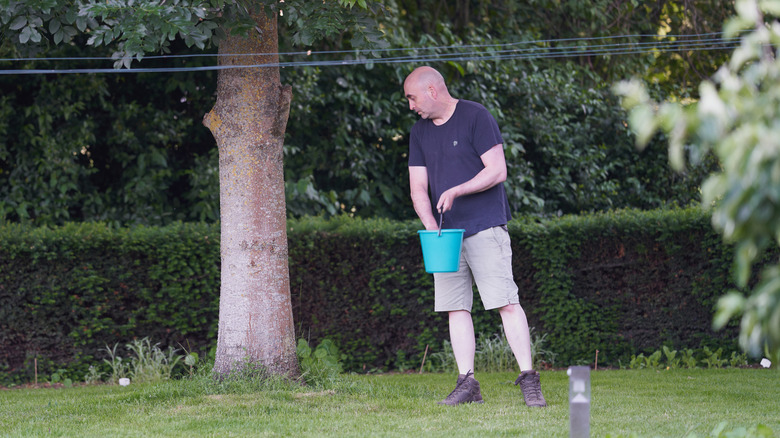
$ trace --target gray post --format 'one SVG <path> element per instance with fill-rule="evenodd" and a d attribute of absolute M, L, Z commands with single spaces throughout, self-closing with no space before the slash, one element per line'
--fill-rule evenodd
<path fill-rule="evenodd" d="M 566 371 L 569 378 L 570 426 L 570 438 L 589 438 L 590 405 L 591 398 L 590 379 L 590 368 L 587 366 L 572 366 Z"/>

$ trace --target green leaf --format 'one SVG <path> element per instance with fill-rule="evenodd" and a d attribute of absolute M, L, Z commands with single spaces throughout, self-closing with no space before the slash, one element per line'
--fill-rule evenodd
<path fill-rule="evenodd" d="M 77 13 L 74 7 L 73 9 L 68 10 L 64 16 L 66 24 L 74 24 L 77 18 Z"/>
<path fill-rule="evenodd" d="M 759 7 L 766 13 L 776 16 L 780 16 L 780 0 L 764 0 L 759 2 Z"/>
<path fill-rule="evenodd" d="M 52 19 L 49 23 L 49 31 L 52 35 L 53 34 L 57 33 L 60 29 L 61 27 L 61 23 L 59 19 Z"/>
<path fill-rule="evenodd" d="M 300 358 L 305 359 L 311 357 L 311 349 L 308 343 L 305 339 L 301 338 L 298 342 L 296 349 L 297 355 Z"/>
<path fill-rule="evenodd" d="M 738 36 L 742 31 L 751 27 L 753 23 L 740 17 L 735 17 L 726 21 L 724 25 L 723 38 L 733 38 Z"/>
<path fill-rule="evenodd" d="M 16 207 L 15 210 L 16 214 L 21 218 L 29 218 L 29 214 L 27 211 L 27 203 L 22 203 L 22 204 Z"/>
<path fill-rule="evenodd" d="M 736 276 L 737 284 L 741 287 L 746 286 L 749 279 L 752 263 L 757 254 L 758 250 L 754 242 L 749 240 L 744 240 L 737 245 L 736 254 Z M 723 233 L 728 236 L 728 229 Z"/>
<path fill-rule="evenodd" d="M 393 200 L 393 194 L 391 188 L 386 185 L 380 185 L 379 187 L 380 191 L 382 194 L 384 199 L 387 203 L 391 203 Z"/>
<path fill-rule="evenodd" d="M 42 35 L 41 34 L 38 30 L 33 28 L 31 33 L 30 40 L 35 43 L 40 43 L 42 39 Z"/>
<path fill-rule="evenodd" d="M 362 205 L 369 205 L 371 198 L 370 194 L 365 190 L 361 190 L 359 194 L 358 199 L 361 201 Z"/>
<path fill-rule="evenodd" d="M 72 39 L 78 32 L 75 27 L 70 26 L 66 26 L 61 30 L 63 30 L 68 39 Z"/>
<path fill-rule="evenodd" d="M 669 160 L 670 166 L 678 172 L 682 172 L 685 168 L 685 151 L 684 144 L 680 141 L 670 141 L 669 150 Z M 673 140 L 680 138 L 676 135 L 672 135 Z"/>
<path fill-rule="evenodd" d="M 30 26 L 26 26 L 22 31 L 19 37 L 20 41 L 22 44 L 26 44 L 31 39 L 32 35 L 32 29 Z"/>
<path fill-rule="evenodd" d="M 741 69 L 745 63 L 747 63 L 760 57 L 761 53 L 759 46 L 752 44 L 746 44 L 743 42 L 733 53 L 729 63 L 730 68 L 735 71 Z"/>
<path fill-rule="evenodd" d="M 757 23 L 760 18 L 759 15 L 759 9 L 755 6 L 757 6 L 755 1 L 739 1 L 739 0 L 735 2 L 735 8 L 739 16 L 743 19 L 752 23 Z"/>
<path fill-rule="evenodd" d="M 314 38 L 312 34 L 308 29 L 304 28 L 301 31 L 296 34 L 296 37 L 300 40 L 301 44 L 308 46 L 312 44 Z"/>
<path fill-rule="evenodd" d="M 195 44 L 200 50 L 205 49 L 205 39 L 203 38 L 196 38 L 195 40 Z"/>
<path fill-rule="evenodd" d="M 194 352 L 190 353 L 185 356 L 184 363 L 188 366 L 193 366 L 197 363 L 198 359 L 198 354 Z"/>
<path fill-rule="evenodd" d="M 27 25 L 27 18 L 23 16 L 19 16 L 13 21 L 9 27 L 12 30 L 18 30 L 22 28 Z"/>
<path fill-rule="evenodd" d="M 641 147 L 646 146 L 656 131 L 657 127 L 653 109 L 649 105 L 641 104 L 632 109 L 629 115 L 630 124 L 637 137 L 637 144 Z"/>
<path fill-rule="evenodd" d="M 452 61 L 448 61 L 447 64 L 454 68 L 458 70 L 458 71 L 461 76 L 465 76 L 466 74 L 465 70 L 461 64 Z"/>
<path fill-rule="evenodd" d="M 716 312 L 713 321 L 713 328 L 717 330 L 722 329 L 733 317 L 743 312 L 745 301 L 746 301 L 744 296 L 736 291 L 732 291 L 718 300 Z"/>
<path fill-rule="evenodd" d="M 99 37 L 102 41 L 102 34 L 96 33 L 97 34 L 93 34 L 87 41 L 87 45 L 92 45 L 96 46 L 100 44 L 98 41 L 98 39 Z"/>

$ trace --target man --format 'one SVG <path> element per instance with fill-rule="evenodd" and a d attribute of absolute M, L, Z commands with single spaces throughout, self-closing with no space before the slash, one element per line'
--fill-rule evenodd
<path fill-rule="evenodd" d="M 512 275 L 510 241 L 506 226 L 511 217 L 503 183 L 507 174 L 502 138 L 496 121 L 482 105 L 471 101 L 454 99 L 449 93 L 442 75 L 428 66 L 415 69 L 404 81 L 404 91 L 411 110 L 417 112 L 421 117 L 412 128 L 410 138 L 409 169 L 412 203 L 426 230 L 438 230 L 438 215 L 442 215 L 447 228 L 465 228 L 462 253 L 458 273 L 435 273 L 435 311 L 448 312 L 451 343 L 460 374 L 454 391 L 439 404 L 452 405 L 483 401 L 478 381 L 474 377 L 475 336 L 471 314 L 473 295 L 472 284 L 476 283 L 485 308 L 499 310 L 508 341 L 522 372 L 514 384 L 520 385 L 527 406 L 545 407 L 538 373 L 532 369 L 529 331 L 525 312 L 519 304 L 518 290 Z"/>

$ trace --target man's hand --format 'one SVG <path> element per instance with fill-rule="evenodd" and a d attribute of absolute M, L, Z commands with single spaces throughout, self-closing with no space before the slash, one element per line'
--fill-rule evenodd
<path fill-rule="evenodd" d="M 440 214 L 448 211 L 452 209 L 453 204 L 456 198 L 460 196 L 459 189 L 460 185 L 447 190 L 441 195 L 439 199 L 436 207 Z"/>
<path fill-rule="evenodd" d="M 428 182 L 427 167 L 418 166 L 416 167 L 409 167 L 411 194 L 414 208 L 417 214 L 426 230 L 434 230 L 438 229 L 438 225 L 433 215 L 430 207 L 431 203 L 428 193 Z"/>
<path fill-rule="evenodd" d="M 476 176 L 462 184 L 452 187 L 441 194 L 437 204 L 437 210 L 441 212 L 446 212 L 452 209 L 453 203 L 457 197 L 480 192 L 487 190 L 498 184 L 503 183 L 506 179 L 507 174 L 505 158 L 502 144 L 497 144 L 480 156 L 483 163 L 484 167 Z"/>

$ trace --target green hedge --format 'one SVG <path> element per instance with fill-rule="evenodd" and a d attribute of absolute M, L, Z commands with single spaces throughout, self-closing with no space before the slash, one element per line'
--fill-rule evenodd
<path fill-rule="evenodd" d="M 89 365 L 100 365 L 104 356 L 101 351 L 106 345 L 124 344 L 134 337 L 150 336 L 153 340 L 176 346 L 190 338 L 205 346 L 215 338 L 219 283 L 219 228 L 200 224 L 178 224 L 163 228 L 142 228 L 113 230 L 101 224 L 81 223 L 55 228 L 28 228 L 17 225 L 0 226 L 0 372 L 29 379 L 33 372 L 32 358 L 37 357 L 39 368 L 44 371 L 61 366 L 68 366 L 84 372 Z"/>
<path fill-rule="evenodd" d="M 208 353 L 216 343 L 219 289 L 219 229 L 217 225 L 180 223 L 161 228 L 112 229 L 103 224 L 85 223 L 53 228 L 30 228 L 14 224 L 0 226 L 0 382 L 31 380 L 34 357 L 41 373 L 65 366 L 79 373 L 103 362 L 105 346 L 147 336 L 159 343 Z M 735 327 L 716 333 L 710 329 L 715 300 L 731 287 L 732 251 L 711 228 L 708 215 L 695 209 L 667 211 L 630 211 L 546 220 L 523 218 L 511 222 L 515 276 L 530 325 L 547 335 L 546 349 L 556 353 L 556 366 L 592 362 L 598 348 L 600 364 L 626 364 L 631 354 L 656 350 L 663 344 L 678 348 L 721 347 L 735 349 Z M 436 352 L 447 337 L 446 316 L 434 313 L 432 277 L 423 270 L 416 223 L 375 220 L 307 218 L 288 222 L 292 303 L 298 336 L 315 343 L 327 337 L 335 341 L 346 355 L 345 369 L 353 371 L 418 367 L 426 346 Z M 483 312 L 477 298 L 474 317 L 477 333 L 498 333 L 501 321 L 496 312 Z"/>

